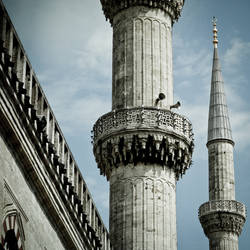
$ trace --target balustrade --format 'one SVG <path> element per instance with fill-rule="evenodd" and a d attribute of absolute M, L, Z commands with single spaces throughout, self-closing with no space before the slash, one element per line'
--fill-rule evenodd
<path fill-rule="evenodd" d="M 74 210 L 79 215 L 79 219 L 82 223 L 86 223 L 86 215 L 89 220 L 89 224 L 92 228 L 96 238 L 97 245 L 101 243 L 103 250 L 110 250 L 108 233 L 95 206 L 89 191 L 78 167 L 62 133 L 54 115 L 29 60 L 13 26 L 3 6 L 0 4 L 0 58 L 1 72 L 7 77 L 13 88 L 14 93 L 19 96 L 19 100 L 26 113 L 27 116 L 37 133 L 38 138 L 41 142 L 41 148 L 44 144 L 45 151 L 55 167 L 55 173 L 59 174 L 59 179 L 63 185 Z M 98 242 L 98 236 L 101 242 Z"/>

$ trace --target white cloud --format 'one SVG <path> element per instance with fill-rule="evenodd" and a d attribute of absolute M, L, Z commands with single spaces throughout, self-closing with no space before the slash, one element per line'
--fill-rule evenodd
<path fill-rule="evenodd" d="M 226 50 L 223 60 L 224 58 L 225 66 L 227 67 L 231 70 L 235 68 L 234 67 L 238 66 L 242 66 L 240 65 L 244 59 L 245 58 L 249 55 L 250 55 L 250 42 L 248 42 L 244 41 L 239 38 L 235 38 L 230 42 L 231 46 L 231 47 L 227 49 L 227 52 Z"/>
<path fill-rule="evenodd" d="M 98 29 L 92 33 L 90 37 L 85 41 L 85 45 L 80 49 L 74 52 L 76 58 L 75 63 L 77 67 L 81 70 L 86 73 L 94 72 L 96 74 L 100 74 L 104 77 L 109 78 L 111 77 L 112 64 L 111 60 L 112 50 L 112 34 L 110 30 L 100 30 Z"/>
<path fill-rule="evenodd" d="M 97 119 L 100 116 L 110 111 L 110 106 L 111 106 L 109 98 L 103 97 L 94 91 L 90 92 L 84 88 L 86 87 L 80 85 L 81 82 L 74 81 L 74 79 L 70 79 L 67 81 L 59 81 L 51 82 L 51 84 L 45 86 L 45 90 L 48 98 L 59 122 L 64 132 L 71 135 L 80 131 L 89 130 Z M 92 87 L 95 85 L 93 83 Z"/>
<path fill-rule="evenodd" d="M 200 46 L 194 46 L 195 41 L 192 41 L 192 43 L 185 41 L 177 35 L 174 39 L 175 43 L 174 44 L 174 53 L 175 51 L 174 60 L 175 66 L 174 71 L 175 69 L 175 76 L 180 75 L 184 78 L 197 77 L 203 78 L 202 79 L 211 73 L 211 67 L 207 66 L 211 64 L 211 53 L 210 53 L 205 49 L 201 49 Z"/>

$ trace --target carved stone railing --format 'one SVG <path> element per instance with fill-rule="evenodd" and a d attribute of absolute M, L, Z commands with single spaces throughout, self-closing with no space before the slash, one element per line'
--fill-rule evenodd
<path fill-rule="evenodd" d="M 113 18 L 116 14 L 122 10 L 126 9 L 133 6 L 146 6 L 148 7 L 161 9 L 166 12 L 172 17 L 173 21 L 177 21 L 180 16 L 185 0 L 101 0 L 102 5 L 104 13 L 106 17 L 106 19 L 109 19 L 111 24 L 113 23 Z"/>
<path fill-rule="evenodd" d="M 193 139 L 192 124 L 187 118 L 176 113 L 166 110 L 154 108 L 146 108 L 140 108 L 122 109 L 115 111 L 110 112 L 104 115 L 98 119 L 93 128 L 93 143 L 97 142 L 100 138 L 104 138 L 113 134 L 119 133 L 126 129 L 126 131 L 133 130 L 145 130 L 154 131 L 154 130 L 166 132 L 174 134 L 183 137 L 189 144 Z"/>
<path fill-rule="evenodd" d="M 245 205 L 237 201 L 233 200 L 213 200 L 215 201 L 210 201 L 206 203 L 203 204 L 199 209 L 199 217 L 203 216 L 203 215 L 215 212 L 221 211 L 225 212 L 236 213 L 241 215 L 244 217 L 246 217 L 246 209 Z"/>
<path fill-rule="evenodd" d="M 177 179 L 184 174 L 191 164 L 191 159 L 194 145 L 193 140 L 192 125 L 188 119 L 180 115 L 167 110 L 147 107 L 135 107 L 137 108 L 122 109 L 108 113 L 98 119 L 93 128 L 93 149 L 97 164 L 101 173 L 109 179 L 112 169 L 122 165 L 123 166 L 130 164 L 136 165 L 139 162 L 146 164 L 153 163 L 172 168 L 175 171 Z"/>
<path fill-rule="evenodd" d="M 240 235 L 241 232 L 246 219 L 246 209 L 245 205 L 241 203 L 234 200 L 214 200 L 203 204 L 199 209 L 199 219 L 202 225 L 205 234 L 209 237 L 211 233 L 220 232 L 227 232 L 234 233 Z"/>

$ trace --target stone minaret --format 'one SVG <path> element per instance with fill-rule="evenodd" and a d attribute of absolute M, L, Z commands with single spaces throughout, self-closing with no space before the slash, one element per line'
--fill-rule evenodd
<path fill-rule="evenodd" d="M 246 210 L 244 205 L 235 200 L 235 189 L 234 166 L 233 154 L 234 144 L 229 119 L 224 87 L 218 55 L 217 43 L 218 45 L 217 34 L 216 21 L 214 18 L 214 27 L 213 31 L 214 35 L 214 53 L 211 85 L 210 102 L 208 128 L 208 140 L 207 144 L 209 159 L 209 201 L 201 206 L 199 210 L 199 218 L 205 233 L 209 240 L 210 250 L 238 250 L 238 239 L 245 221 L 246 215 Z"/>
<path fill-rule="evenodd" d="M 93 129 L 93 149 L 96 160 L 101 173 L 106 176 L 110 183 L 110 232 L 111 242 L 115 250 L 177 250 L 176 213 L 176 182 L 185 172 L 190 165 L 193 148 L 193 141 L 192 126 L 188 119 L 171 111 L 179 106 L 179 102 L 173 103 L 172 39 L 172 25 L 178 19 L 185 0 L 101 0 L 104 13 L 109 20 L 113 28 L 113 66 L 112 89 L 112 111 L 99 118 Z"/>

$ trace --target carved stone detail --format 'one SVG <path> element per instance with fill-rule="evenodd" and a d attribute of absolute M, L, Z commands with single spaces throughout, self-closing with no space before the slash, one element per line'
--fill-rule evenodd
<path fill-rule="evenodd" d="M 100 139 L 102 140 L 112 134 L 122 133 L 123 130 L 130 131 L 146 130 L 150 131 L 157 131 L 169 134 L 173 134 L 178 137 L 182 137 L 188 144 L 192 144 L 193 140 L 192 124 L 190 122 L 187 118 L 176 113 L 166 110 L 154 108 L 148 108 L 140 108 L 120 109 L 116 111 L 109 112 L 98 119 L 93 128 L 93 141 L 95 145 Z"/>
<path fill-rule="evenodd" d="M 226 212 L 235 213 L 242 215 L 244 217 L 246 217 L 246 209 L 245 205 L 237 201 L 233 200 L 215 200 L 204 203 L 199 209 L 199 217 L 213 212 L 222 211 Z"/>
<path fill-rule="evenodd" d="M 130 163 L 136 165 L 140 162 L 145 164 L 151 164 L 155 163 L 163 166 L 167 166 L 175 170 L 177 180 L 178 178 L 184 174 L 191 164 L 191 158 L 193 150 L 193 141 L 187 143 L 181 139 L 170 134 L 166 131 L 162 133 L 155 131 L 137 131 L 130 133 L 125 131 L 127 134 L 111 134 L 108 138 L 95 141 L 94 148 L 94 153 L 97 164 L 100 169 L 101 174 L 105 175 L 109 179 L 112 169 L 120 166 L 121 165 L 127 165 Z"/>
<path fill-rule="evenodd" d="M 218 232 L 229 232 L 237 234 L 239 236 L 241 232 L 246 219 L 246 210 L 245 205 L 241 203 L 233 200 L 220 200 L 216 201 L 211 201 L 204 204 L 200 207 L 199 212 L 199 218 L 203 228 L 204 232 L 208 238 L 211 233 Z"/>
<path fill-rule="evenodd" d="M 192 126 L 188 119 L 180 115 L 167 110 L 163 110 L 154 108 L 133 108 L 129 109 L 122 109 L 108 113 L 98 119 L 93 129 L 93 134 L 94 154 L 101 173 L 109 179 L 112 169 L 121 165 L 125 165 L 132 163 L 135 165 L 140 162 L 147 164 L 156 163 L 163 166 L 165 165 L 175 170 L 177 179 L 184 174 L 191 164 L 191 158 L 193 150 L 193 139 Z"/>
<path fill-rule="evenodd" d="M 183 7 L 185 0 L 101 0 L 103 10 L 104 14 L 106 17 L 106 19 L 109 19 L 111 24 L 113 23 L 113 19 L 116 14 L 121 11 L 130 7 L 135 6 L 145 6 L 153 8 L 157 8 L 161 9 L 166 12 L 172 17 L 173 21 L 177 21 L 181 14 L 181 11 Z"/>

